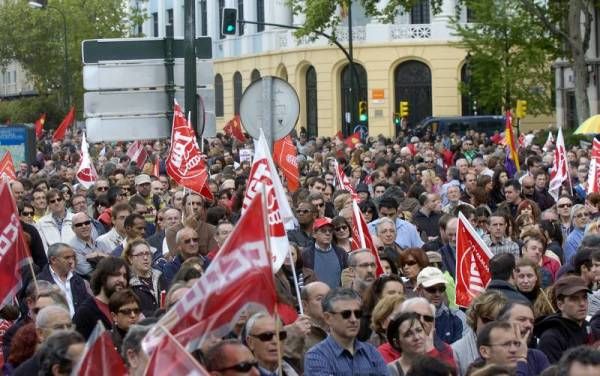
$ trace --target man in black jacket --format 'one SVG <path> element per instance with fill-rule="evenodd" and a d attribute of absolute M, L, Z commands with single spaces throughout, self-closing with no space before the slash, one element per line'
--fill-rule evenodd
<path fill-rule="evenodd" d="M 548 316 L 537 322 L 534 329 L 534 334 L 539 337 L 538 349 L 545 353 L 549 361 L 553 364 L 558 362 L 563 354 L 567 349 L 588 343 L 587 322 L 585 321 L 588 305 L 587 294 L 589 290 L 585 282 L 581 277 L 575 276 L 564 276 L 556 281 L 554 288 L 559 313 Z"/>
<path fill-rule="evenodd" d="M 89 286 L 85 280 L 74 272 L 76 257 L 75 252 L 68 244 L 62 243 L 54 243 L 48 247 L 48 253 L 49 265 L 46 265 L 37 276 L 38 280 L 45 280 L 59 287 L 66 297 L 71 317 L 75 314 L 75 312 L 81 304 L 89 295 Z"/>
<path fill-rule="evenodd" d="M 122 258 L 112 257 L 104 257 L 98 264 L 92 275 L 91 282 L 91 286 L 94 296 L 89 296 L 79 307 L 75 313 L 73 320 L 77 330 L 87 339 L 94 329 L 99 319 L 108 331 L 112 328 L 112 320 L 108 304 L 109 300 L 113 293 L 122 289 L 127 288 L 130 275 L 127 265 Z"/>
<path fill-rule="evenodd" d="M 516 263 L 514 255 L 510 253 L 501 253 L 494 256 L 489 263 L 489 268 L 491 276 L 491 280 L 486 289 L 487 291 L 495 290 L 501 293 L 511 302 L 517 301 L 522 302 L 528 302 L 528 299 L 515 288 L 514 277 L 513 271 L 514 272 Z"/>

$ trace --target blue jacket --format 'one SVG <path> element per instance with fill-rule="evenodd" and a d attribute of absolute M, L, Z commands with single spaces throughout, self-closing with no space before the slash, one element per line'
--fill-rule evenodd
<path fill-rule="evenodd" d="M 451 344 L 458 340 L 462 338 L 463 328 L 463 324 L 461 319 L 450 309 L 444 309 L 440 314 L 436 314 L 435 323 L 435 327 L 437 336 L 444 342 L 448 344 Z"/>

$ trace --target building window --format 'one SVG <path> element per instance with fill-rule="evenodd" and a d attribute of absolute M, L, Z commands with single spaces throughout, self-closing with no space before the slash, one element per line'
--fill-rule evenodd
<path fill-rule="evenodd" d="M 264 8 L 264 0 L 257 0 L 256 5 L 257 17 L 256 21 L 259 23 L 264 23 L 265 21 Z M 257 32 L 260 32 L 264 31 L 265 27 L 264 25 L 258 23 L 257 28 Z"/>
<path fill-rule="evenodd" d="M 224 116 L 224 105 L 223 82 L 222 75 L 218 74 L 215 77 L 214 87 L 215 91 L 215 116 L 220 117 Z"/>
<path fill-rule="evenodd" d="M 218 31 L 219 39 L 224 39 L 225 37 L 226 36 L 221 33 L 222 24 L 223 10 L 225 6 L 225 1 L 223 0 L 219 0 L 219 18 Z"/>
<path fill-rule="evenodd" d="M 235 72 L 233 76 L 233 80 L 234 102 L 234 113 L 235 115 L 239 115 L 240 111 L 240 106 L 242 94 L 242 76 L 239 72 Z"/>
<path fill-rule="evenodd" d="M 158 31 L 159 33 L 158 26 L 158 13 L 156 12 L 154 13 L 152 13 L 153 33 L 153 37 L 158 37 Z"/>
<path fill-rule="evenodd" d="M 368 97 L 368 86 L 367 73 L 362 64 L 354 63 L 357 79 L 355 77 L 349 64 L 348 64 L 342 69 L 340 87 L 342 96 L 341 105 L 341 109 L 342 129 L 345 134 L 351 134 L 355 132 L 353 124 L 347 122 L 347 114 L 357 122 L 358 112 L 358 104 L 356 100 L 361 101 L 366 101 Z M 353 92 L 352 88 L 356 86 L 358 83 L 357 98 L 352 94 Z M 368 120 L 362 124 L 368 127 Z"/>
<path fill-rule="evenodd" d="M 167 25 L 173 25 L 173 9 L 168 9 L 167 12 Z"/>
<path fill-rule="evenodd" d="M 317 87 L 317 77 L 315 68 L 311 65 L 307 70 L 305 79 L 306 91 L 306 115 L 307 137 L 318 137 L 318 110 Z"/>
<path fill-rule="evenodd" d="M 413 6 L 410 13 L 411 19 L 411 24 L 430 24 L 430 11 L 429 0 L 422 0 Z"/>
<path fill-rule="evenodd" d="M 200 11 L 201 31 L 201 35 L 203 36 L 207 36 L 208 34 L 207 21 L 207 5 L 206 0 L 201 0 L 200 5 Z"/>
<path fill-rule="evenodd" d="M 471 23 L 476 22 L 476 17 L 475 13 L 473 9 L 469 7 L 466 7 L 466 21 L 467 23 Z"/>
<path fill-rule="evenodd" d="M 408 120 L 409 127 L 415 125 L 421 120 L 432 115 L 432 90 L 431 71 L 427 65 L 419 61 L 411 60 L 400 64 L 394 71 L 395 93 L 395 97 L 394 108 L 398 108 L 400 101 L 408 101 L 410 110 Z"/>
<path fill-rule="evenodd" d="M 237 3 L 238 14 L 238 18 L 239 20 L 243 20 L 244 18 L 244 0 L 238 0 Z M 238 34 L 240 35 L 244 35 L 245 24 L 238 24 Z"/>
<path fill-rule="evenodd" d="M 260 72 L 256 69 L 254 69 L 251 73 L 251 82 L 254 82 L 260 79 L 261 77 L 261 76 Z"/>

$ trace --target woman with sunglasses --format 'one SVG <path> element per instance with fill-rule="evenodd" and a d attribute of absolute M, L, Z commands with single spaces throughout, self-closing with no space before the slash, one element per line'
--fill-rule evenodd
<path fill-rule="evenodd" d="M 564 251 L 565 263 L 571 263 L 572 260 L 583 239 L 586 227 L 590 222 L 590 212 L 583 204 L 577 204 L 572 207 L 570 217 L 573 228 L 565 240 Z"/>
<path fill-rule="evenodd" d="M 144 239 L 137 239 L 128 243 L 122 254 L 123 258 L 130 268 L 131 273 L 131 277 L 129 281 L 129 286 L 139 299 L 139 306 L 145 316 L 150 317 L 160 306 L 160 298 L 162 290 L 167 290 L 168 284 L 160 271 L 151 267 L 152 263 L 152 252 L 149 244 Z"/>
<path fill-rule="evenodd" d="M 399 258 L 399 266 L 403 277 L 405 290 L 407 291 L 407 296 L 415 296 L 412 292 L 416 284 L 418 275 L 421 270 L 429 265 L 429 260 L 425 251 L 419 248 L 408 248 L 401 252 Z"/>
<path fill-rule="evenodd" d="M 377 219 L 378 219 L 378 213 L 377 208 L 373 201 L 372 200 L 368 200 L 360 203 L 359 204 L 359 208 L 361 211 L 365 219 L 366 223 L 369 223 Z"/>
<path fill-rule="evenodd" d="M 137 323 L 140 319 L 141 310 L 140 307 L 140 301 L 136 294 L 131 289 L 123 289 L 116 292 L 111 295 L 108 305 L 113 322 L 113 326 L 111 333 L 113 343 L 119 353 L 121 353 L 121 348 L 122 342 L 131 326 Z"/>
<path fill-rule="evenodd" d="M 344 217 L 340 216 L 332 218 L 333 231 L 333 244 L 343 249 L 347 252 L 351 252 L 351 231 L 350 226 Z"/>

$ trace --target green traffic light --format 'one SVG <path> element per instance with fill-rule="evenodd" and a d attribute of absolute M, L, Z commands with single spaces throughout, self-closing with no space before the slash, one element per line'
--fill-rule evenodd
<path fill-rule="evenodd" d="M 365 122 L 363 121 L 367 121 L 367 115 L 363 114 L 360 114 L 359 119 L 359 120 Z"/>
<path fill-rule="evenodd" d="M 236 28 L 232 25 L 228 25 L 227 27 L 227 31 L 229 32 L 233 32 L 235 29 Z"/>

